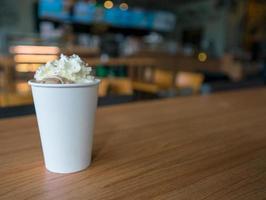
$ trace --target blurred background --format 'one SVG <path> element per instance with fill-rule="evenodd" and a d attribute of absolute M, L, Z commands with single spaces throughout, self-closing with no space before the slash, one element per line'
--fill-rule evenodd
<path fill-rule="evenodd" d="M 266 68 L 265 64 L 266 54 L 266 0 L 260 0 L 19 0 L 0 0 L 0 117 L 33 113 L 32 98 L 30 89 L 26 81 L 32 78 L 35 70 L 42 64 L 55 59 L 62 53 L 67 55 L 78 54 L 94 69 L 94 74 L 102 80 L 99 90 L 99 106 L 138 101 L 151 100 L 160 98 L 183 97 L 193 95 L 204 95 L 221 91 L 263 86 L 266 81 Z"/>

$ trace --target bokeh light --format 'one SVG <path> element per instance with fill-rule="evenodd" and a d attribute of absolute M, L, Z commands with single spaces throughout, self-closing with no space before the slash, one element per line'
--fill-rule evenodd
<path fill-rule="evenodd" d="M 126 3 L 121 3 L 119 7 L 120 9 L 124 11 L 127 10 L 128 10 L 128 4 Z"/>
<path fill-rule="evenodd" d="M 113 2 L 109 0 L 108 0 L 104 2 L 104 7 L 107 9 L 111 9 L 113 6 Z"/>
<path fill-rule="evenodd" d="M 201 62 L 205 62 L 206 61 L 208 56 L 207 55 L 205 52 L 200 52 L 198 55 L 198 60 Z"/>

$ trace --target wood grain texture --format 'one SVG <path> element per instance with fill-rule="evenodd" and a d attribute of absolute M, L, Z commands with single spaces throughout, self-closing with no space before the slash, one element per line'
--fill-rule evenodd
<path fill-rule="evenodd" d="M 0 120 L 0 199 L 114 199 L 162 199 L 195 200 L 239 200 L 257 200 L 266 199 L 266 88 L 249 90 L 223 93 L 207 96 L 182 98 L 107 107 L 98 109 L 93 154 L 93 162 L 89 169 L 78 173 L 64 175 L 51 173 L 45 170 L 42 155 L 35 116 Z"/>

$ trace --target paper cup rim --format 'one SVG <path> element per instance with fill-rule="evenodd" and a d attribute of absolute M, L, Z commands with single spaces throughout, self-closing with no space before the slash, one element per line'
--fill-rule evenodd
<path fill-rule="evenodd" d="M 87 87 L 94 86 L 99 84 L 101 80 L 99 79 L 95 79 L 94 81 L 86 83 L 79 83 L 63 84 L 50 84 L 38 83 L 34 81 L 36 80 L 30 80 L 29 79 L 28 84 L 35 87 L 54 88 L 72 88 L 83 87 Z"/>

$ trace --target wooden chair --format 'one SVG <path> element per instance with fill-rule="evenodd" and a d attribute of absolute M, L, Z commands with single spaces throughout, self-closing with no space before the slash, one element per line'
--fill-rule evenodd
<path fill-rule="evenodd" d="M 139 81 L 133 81 L 132 85 L 134 90 L 148 93 L 155 94 L 158 92 L 159 92 L 159 87 L 155 84 L 151 83 L 147 83 Z"/>
<path fill-rule="evenodd" d="M 7 106 L 11 106 L 28 105 L 33 103 L 32 95 L 31 92 L 30 87 L 27 82 L 14 82 L 13 80 L 13 83 L 9 85 L 8 90 L 6 90 L 0 93 L 0 106 L 6 107 Z"/>
<path fill-rule="evenodd" d="M 4 89 L 6 84 L 6 76 L 4 71 L 0 69 L 0 90 Z"/>
<path fill-rule="evenodd" d="M 201 73 L 185 72 L 180 72 L 176 74 L 175 84 L 178 89 L 188 89 L 186 88 L 192 89 L 193 93 L 195 93 L 199 92 L 202 85 L 204 79 L 204 75 L 200 74 Z"/>
<path fill-rule="evenodd" d="M 4 93 L 0 94 L 0 106 L 2 107 L 11 106 L 28 105 L 32 104 L 33 102 L 32 95 L 30 94 L 26 94 L 10 93 Z"/>
<path fill-rule="evenodd" d="M 222 59 L 221 62 L 221 70 L 225 73 L 234 81 L 239 81 L 244 78 L 243 68 L 240 62 L 236 62 L 234 59 L 233 55 L 227 54 L 225 54 Z"/>
<path fill-rule="evenodd" d="M 9 56 L 0 56 L 0 88 L 2 88 L 6 89 L 10 83 L 10 81 L 11 83 L 13 78 L 14 72 L 14 68 L 15 64 L 13 58 Z"/>
<path fill-rule="evenodd" d="M 111 78 L 110 80 L 109 78 L 111 92 L 115 94 L 122 95 L 132 95 L 133 93 L 132 81 L 130 79 L 126 78 Z"/>
<path fill-rule="evenodd" d="M 158 85 L 160 88 L 164 89 L 168 89 L 172 87 L 173 86 L 173 82 L 174 76 L 173 72 L 168 70 L 155 69 L 154 74 L 154 83 Z"/>
<path fill-rule="evenodd" d="M 150 93 L 155 94 L 163 90 L 169 89 L 173 87 L 173 82 L 174 76 L 173 72 L 169 71 L 170 70 L 155 69 L 153 72 L 152 78 L 152 82 L 140 81 L 134 81 L 133 83 L 133 87 L 135 90 Z"/>
<path fill-rule="evenodd" d="M 106 96 L 107 94 L 110 83 L 109 84 L 109 79 L 105 78 L 106 79 L 101 79 L 101 81 L 99 85 L 98 94 L 100 97 Z"/>

